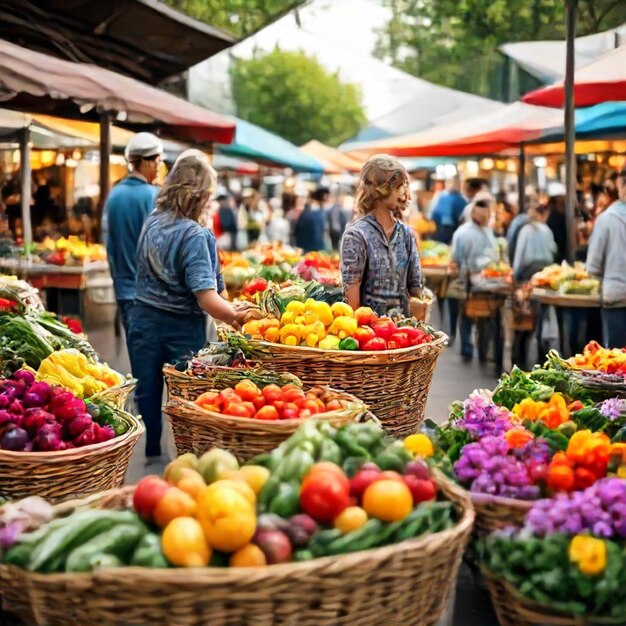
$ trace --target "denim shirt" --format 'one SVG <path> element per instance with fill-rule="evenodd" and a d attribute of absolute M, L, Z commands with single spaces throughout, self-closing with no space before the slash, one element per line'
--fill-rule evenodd
<path fill-rule="evenodd" d="M 210 231 L 190 219 L 176 217 L 168 211 L 162 212 L 155 211 L 146 221 L 139 240 L 137 252 L 137 267 L 136 302 L 150 305 L 170 312 L 183 314 L 204 315 L 197 301 L 195 293 L 215 288 L 219 293 L 225 288 L 218 260 L 216 240 Z"/>
<path fill-rule="evenodd" d="M 409 295 L 423 288 L 423 281 L 416 241 L 410 227 L 397 222 L 389 239 L 382 227 L 373 215 L 368 215 L 347 226 L 341 245 L 341 270 L 344 289 L 360 282 L 361 288 L 361 305 L 371 307 L 378 315 L 385 315 L 389 309 L 400 307 L 405 315 L 409 314 Z"/>

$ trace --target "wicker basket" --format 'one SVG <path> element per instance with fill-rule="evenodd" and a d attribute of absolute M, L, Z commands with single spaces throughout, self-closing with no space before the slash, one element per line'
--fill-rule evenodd
<path fill-rule="evenodd" d="M 485 494 L 470 493 L 470 497 L 476 513 L 475 527 L 475 531 L 478 536 L 483 536 L 496 530 L 511 526 L 522 526 L 526 515 L 533 505 L 535 501 L 526 501 Z"/>
<path fill-rule="evenodd" d="M 79 497 L 122 486 L 134 447 L 144 431 L 144 426 L 138 419 L 117 408 L 118 415 L 129 424 L 129 429 L 122 435 L 106 442 L 58 452 L 15 452 L 0 450 L 0 497 L 19 498 L 35 495 L 41 496 L 53 501 Z"/>
<path fill-rule="evenodd" d="M 316 348 L 294 347 L 252 340 L 249 341 L 255 359 L 266 367 L 278 371 L 286 371 L 295 375 L 307 385 L 316 386 L 327 386 L 349 392 L 367 404 L 387 432 L 399 438 L 415 433 L 424 418 L 424 410 L 437 359 L 445 347 L 448 337 L 440 331 L 432 342 L 409 348 L 376 352 L 326 351 Z"/>
<path fill-rule="evenodd" d="M 105 570 L 89 574 L 36 574 L 10 565 L 0 565 L 0 583 L 4 589 L 6 610 L 15 612 L 29 623 L 44 626 L 90 625 L 107 626 L 129 624 L 157 626 L 355 626 L 378 626 L 385 624 L 404 626 L 434 626 L 442 615 L 455 584 L 461 558 L 471 531 L 474 515 L 470 500 L 462 490 L 439 475 L 440 489 L 463 511 L 460 522 L 451 530 L 372 550 L 296 563 L 257 568 L 158 569 L 131 568 Z M 131 489 L 100 495 L 112 507 L 130 496 Z"/>
<path fill-rule="evenodd" d="M 106 389 L 93 395 L 93 397 L 98 399 L 105 400 L 111 403 L 121 410 L 125 409 L 131 395 L 135 388 L 137 383 L 137 379 L 128 379 L 120 385 Z"/>
<path fill-rule="evenodd" d="M 501 626 L 624 626 L 624 618 L 577 617 L 556 611 L 540 604 L 521 595 L 514 586 L 500 576 L 495 575 L 485 568 L 481 568 L 486 582 L 498 620 Z"/>
<path fill-rule="evenodd" d="M 262 370 L 253 368 L 236 368 L 221 366 L 214 366 L 206 370 L 206 377 L 202 378 L 186 372 L 180 372 L 171 365 L 167 365 L 162 369 L 168 391 L 168 398 L 182 399 L 192 401 L 196 400 L 202 393 L 216 389 L 221 390 L 228 386 L 233 387 L 239 382 L 249 378 L 251 371 L 256 372 L 258 376 L 262 376 Z M 300 382 L 295 376 L 285 374 L 280 377 L 284 380 L 284 384 Z M 272 373 L 272 381 L 276 378 L 276 374 Z"/>
<path fill-rule="evenodd" d="M 271 451 L 294 433 L 304 420 L 297 419 L 269 421 L 227 416 L 206 410 L 187 400 L 172 398 L 163 409 L 172 428 L 178 454 L 189 452 L 200 455 L 214 447 L 226 449 L 233 453 L 241 463 L 259 454 Z M 367 412 L 365 405 L 349 394 L 326 389 L 322 400 L 338 399 L 344 406 L 343 410 L 315 415 L 316 419 L 325 419 L 338 426 L 357 420 L 365 416 Z"/>

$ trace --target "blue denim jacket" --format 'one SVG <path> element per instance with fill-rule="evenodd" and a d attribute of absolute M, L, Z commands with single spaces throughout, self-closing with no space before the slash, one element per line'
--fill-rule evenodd
<path fill-rule="evenodd" d="M 361 287 L 361 305 L 371 307 L 378 315 L 385 315 L 389 309 L 401 307 L 405 315 L 409 315 L 409 296 L 423 287 L 423 282 L 417 246 L 414 235 L 408 226 L 398 222 L 389 238 L 375 217 L 370 214 L 349 225 L 344 234 L 341 245 L 341 271 L 344 288 L 360 283 Z"/>
<path fill-rule="evenodd" d="M 197 301 L 195 293 L 215 288 L 219 293 L 225 288 L 220 268 L 215 237 L 209 230 L 189 219 L 176 217 L 168 211 L 161 212 L 155 211 L 146 221 L 139 240 L 137 252 L 137 266 L 136 301 L 175 313 L 200 315 L 204 314 Z"/>

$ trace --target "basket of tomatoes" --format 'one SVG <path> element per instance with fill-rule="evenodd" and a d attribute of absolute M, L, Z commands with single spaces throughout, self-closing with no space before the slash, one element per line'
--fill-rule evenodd
<path fill-rule="evenodd" d="M 328 421 L 336 426 L 363 419 L 367 414 L 367 407 L 359 400 L 350 394 L 325 387 L 305 387 L 297 380 L 281 386 L 271 383 L 258 385 L 250 379 L 243 379 L 231 386 L 224 386 L 206 391 L 192 401 L 171 396 L 164 410 L 173 432 L 178 454 L 190 452 L 201 454 L 215 447 L 230 450 L 241 462 L 272 450 L 295 432 L 303 421 L 313 417 Z"/>

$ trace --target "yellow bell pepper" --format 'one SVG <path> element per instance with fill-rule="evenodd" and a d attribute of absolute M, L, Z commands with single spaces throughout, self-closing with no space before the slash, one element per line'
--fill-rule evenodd
<path fill-rule="evenodd" d="M 344 316 L 340 316 L 335 318 L 328 331 L 331 334 L 339 336 L 340 339 L 353 336 L 357 329 L 357 321 L 352 317 Z"/>
<path fill-rule="evenodd" d="M 48 357 L 42 361 L 38 370 L 36 378 L 39 381 L 43 381 L 53 385 L 58 385 L 67 389 L 73 393 L 78 397 L 84 397 L 85 393 L 84 386 L 78 378 L 72 375 L 66 370 L 57 364 L 51 361 Z"/>
<path fill-rule="evenodd" d="M 312 347 L 316 347 L 320 341 L 326 336 L 326 329 L 323 323 L 316 321 L 317 322 L 307 325 L 304 329 L 303 338 L 307 346 Z"/>
<path fill-rule="evenodd" d="M 282 315 L 280 320 L 281 324 L 286 325 L 284 324 L 294 323 L 296 317 L 296 313 L 293 311 L 285 311 Z"/>
<path fill-rule="evenodd" d="M 334 335 L 328 335 L 319 342 L 319 348 L 325 350 L 337 350 L 340 342 L 341 341 L 339 337 Z"/>
<path fill-rule="evenodd" d="M 286 308 L 286 312 L 293 312 L 296 316 L 305 315 L 305 303 L 295 300 L 293 300 L 287 304 Z"/>
<path fill-rule="evenodd" d="M 354 313 L 353 309 L 348 304 L 341 302 L 336 302 L 331 306 L 331 310 L 335 318 L 340 317 L 353 317 Z"/>
<path fill-rule="evenodd" d="M 282 327 L 279 332 L 279 338 L 281 344 L 295 346 L 299 345 L 303 335 L 304 326 L 291 323 Z"/>
<path fill-rule="evenodd" d="M 315 312 L 319 321 L 320 321 L 327 327 L 331 325 L 333 321 L 334 317 L 331 307 L 328 303 L 324 302 L 315 302 Z"/>

